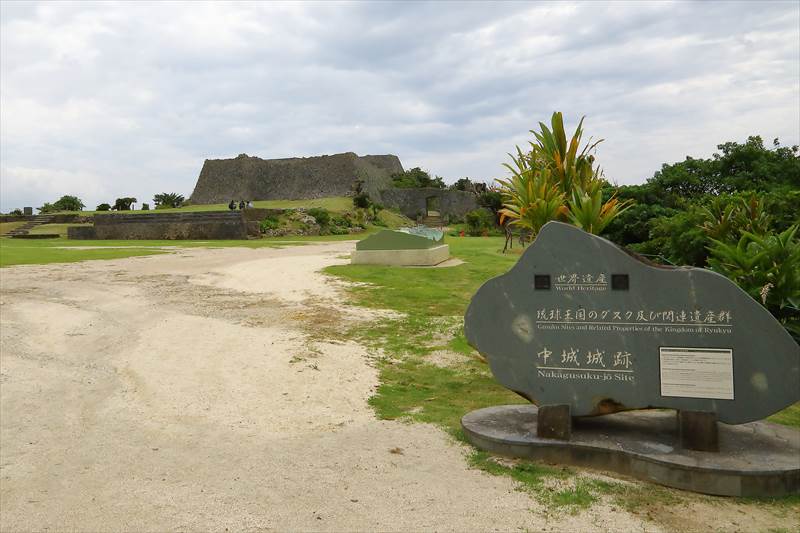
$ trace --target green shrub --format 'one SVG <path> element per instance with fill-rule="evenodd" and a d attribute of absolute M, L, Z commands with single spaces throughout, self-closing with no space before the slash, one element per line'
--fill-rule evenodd
<path fill-rule="evenodd" d="M 342 235 L 349 234 L 349 232 L 347 228 L 338 226 L 336 225 L 332 225 L 327 228 L 328 232 L 332 235 Z"/>
<path fill-rule="evenodd" d="M 371 203 L 370 199 L 367 193 L 364 192 L 360 192 L 353 197 L 353 204 L 355 208 L 365 209 L 369 207 Z"/>
<path fill-rule="evenodd" d="M 774 227 L 778 231 L 783 231 L 789 227 L 800 222 L 800 214 L 797 207 L 800 203 L 800 186 L 792 190 L 785 190 L 778 192 L 767 193 L 765 197 L 767 204 L 767 208 L 772 218 Z"/>
<path fill-rule="evenodd" d="M 744 192 L 703 197 L 685 205 L 679 210 L 652 205 L 638 204 L 622 214 L 618 224 L 614 223 L 605 233 L 614 242 L 625 245 L 635 252 L 664 256 L 673 264 L 706 267 L 709 247 L 714 239 L 736 245 L 744 231 L 758 235 L 783 231 L 798 221 L 795 205 L 789 206 L 784 197 L 790 201 L 800 199 L 800 195 L 787 190 L 785 194 Z"/>
<path fill-rule="evenodd" d="M 36 208 L 42 213 L 47 213 L 63 211 L 81 211 L 85 206 L 81 200 L 77 196 L 64 195 L 58 200 L 52 203 L 45 203 L 42 207 Z"/>
<path fill-rule="evenodd" d="M 267 231 L 276 229 L 281 225 L 278 219 L 274 217 L 268 217 L 261 221 L 260 225 L 260 229 L 261 233 L 266 233 Z"/>
<path fill-rule="evenodd" d="M 615 243 L 624 246 L 650 242 L 652 225 L 658 218 L 668 218 L 679 212 L 674 209 L 655 204 L 636 203 L 609 223 L 603 231 L 603 236 Z"/>
<path fill-rule="evenodd" d="M 58 211 L 81 211 L 85 206 L 83 202 L 76 196 L 64 195 L 60 199 L 53 203 L 53 207 Z"/>
<path fill-rule="evenodd" d="M 737 243 L 730 243 L 714 240 L 709 249 L 710 254 L 708 262 L 711 269 L 729 278 L 772 313 L 796 339 L 800 339 L 800 241 L 796 238 L 799 226 L 795 225 L 781 233 L 769 232 L 759 235 L 743 231 Z"/>
<path fill-rule="evenodd" d="M 322 227 L 328 226 L 331 219 L 331 216 L 327 209 L 319 207 L 308 210 L 308 214 L 315 219 L 318 225 Z"/>
<path fill-rule="evenodd" d="M 449 186 L 449 190 L 456 190 L 468 192 L 472 192 L 475 188 L 473 183 L 468 177 L 464 177 L 457 180 L 456 182 Z"/>
<path fill-rule="evenodd" d="M 344 216 L 332 214 L 330 220 L 329 225 L 341 227 L 348 228 L 352 225 L 346 213 Z"/>
<path fill-rule="evenodd" d="M 366 209 L 355 209 L 353 213 L 350 215 L 349 219 L 351 223 L 351 227 L 359 226 L 364 227 L 366 226 L 368 217 L 367 214 L 368 214 Z"/>
<path fill-rule="evenodd" d="M 142 211 L 146 210 L 150 210 L 150 207 L 148 203 L 142 203 L 141 209 Z"/>
<path fill-rule="evenodd" d="M 101 203 L 96 207 L 96 211 L 110 211 L 111 209 L 111 205 L 107 203 Z"/>
<path fill-rule="evenodd" d="M 442 189 L 446 188 L 442 178 L 438 176 L 432 179 L 429 173 L 417 167 L 401 172 L 391 175 L 394 187 L 401 188 L 417 188 L 430 187 Z"/>
<path fill-rule="evenodd" d="M 184 202 L 184 196 L 177 193 L 161 193 L 155 195 L 153 199 L 157 209 L 162 208 L 177 208 L 182 206 Z"/>
<path fill-rule="evenodd" d="M 618 187 L 605 186 L 604 196 L 609 199 L 616 189 L 620 198 L 635 200 L 637 206 L 624 213 L 607 227 L 603 233 L 611 240 L 632 249 L 647 250 L 667 256 L 681 256 L 701 265 L 709 241 L 701 239 L 698 233 L 678 244 L 679 250 L 668 249 L 671 245 L 664 232 L 668 225 L 677 230 L 685 221 L 685 216 L 666 224 L 660 219 L 669 218 L 696 207 L 707 209 L 712 215 L 708 229 L 714 232 L 726 233 L 726 226 L 732 222 L 731 204 L 755 191 L 763 201 L 763 210 L 770 215 L 770 231 L 781 232 L 799 221 L 797 206 L 800 201 L 800 159 L 797 146 L 782 147 L 777 139 L 767 147 L 759 136 L 750 136 L 745 143 L 729 142 L 717 146 L 720 152 L 707 159 L 688 157 L 683 161 L 664 165 L 646 184 Z M 714 235 L 706 235 L 712 238 L 733 242 L 738 241 L 739 233 L 734 231 L 722 239 Z"/>
<path fill-rule="evenodd" d="M 478 204 L 482 207 L 489 209 L 495 216 L 499 210 L 503 207 L 502 195 L 499 191 L 493 190 L 489 190 L 479 195 L 478 200 Z"/>
<path fill-rule="evenodd" d="M 468 228 L 468 233 L 473 236 L 488 235 L 490 229 L 494 228 L 494 217 L 491 212 L 490 212 L 485 209 L 477 209 L 466 213 L 466 221 Z"/>
<path fill-rule="evenodd" d="M 669 217 L 661 217 L 652 221 L 650 235 L 651 243 L 659 245 L 646 252 L 662 255 L 675 265 L 688 265 L 700 267 L 705 266 L 708 253 L 706 247 L 710 241 L 701 226 L 706 220 L 706 216 L 701 206 L 691 203 L 686 211 L 680 211 Z M 631 249 L 642 252 L 641 247 L 631 245 Z"/>
<path fill-rule="evenodd" d="M 713 197 L 703 209 L 706 219 L 702 228 L 711 239 L 729 242 L 736 242 L 744 231 L 760 235 L 768 232 L 773 228 L 772 219 L 766 208 L 765 196 L 751 192 Z"/>
<path fill-rule="evenodd" d="M 16 208 L 9 213 L 10 215 L 19 216 L 23 216 L 24 214 L 22 210 L 18 208 Z"/>
<path fill-rule="evenodd" d="M 124 211 L 131 210 L 132 204 L 137 202 L 137 199 L 132 197 L 123 197 L 121 198 L 117 198 L 113 207 L 114 210 L 119 211 Z"/>

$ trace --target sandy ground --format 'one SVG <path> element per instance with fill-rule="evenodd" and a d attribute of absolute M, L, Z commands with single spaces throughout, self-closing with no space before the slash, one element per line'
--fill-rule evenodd
<path fill-rule="evenodd" d="M 463 449 L 433 426 L 377 420 L 366 402 L 377 384 L 377 373 L 366 350 L 359 345 L 309 336 L 309 320 L 324 320 L 324 310 L 337 310 L 337 320 L 365 320 L 367 313 L 341 304 L 341 285 L 318 272 L 324 266 L 343 262 L 353 243 L 335 243 L 273 249 L 190 249 L 167 255 L 58 265 L 12 267 L 0 271 L 0 530 L 5 531 L 50 530 L 102 531 L 229 530 L 438 530 L 659 531 L 663 527 L 603 503 L 575 516 L 546 510 L 510 480 L 467 468 Z"/>

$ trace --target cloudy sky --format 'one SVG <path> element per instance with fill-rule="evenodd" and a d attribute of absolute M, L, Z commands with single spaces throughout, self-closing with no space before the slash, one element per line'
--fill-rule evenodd
<path fill-rule="evenodd" d="M 316 155 L 352 151 L 362 154 L 396 153 L 406 168 L 420 166 L 451 181 L 464 176 L 487 181 L 502 175 L 507 153 L 530 138 L 528 131 L 560 109 L 571 127 L 585 114 L 587 134 L 606 139 L 597 153 L 608 178 L 619 183 L 643 183 L 662 163 L 710 155 L 719 143 L 756 134 L 788 144 L 800 143 L 800 4 L 796 2 L 716 2 L 402 3 L 21 3 L 5 1 L 0 4 L 0 211 L 54 200 L 64 194 L 77 194 L 90 207 L 126 195 L 150 202 L 154 193 L 175 191 L 189 196 L 204 160 L 246 153 L 266 158 Z"/>

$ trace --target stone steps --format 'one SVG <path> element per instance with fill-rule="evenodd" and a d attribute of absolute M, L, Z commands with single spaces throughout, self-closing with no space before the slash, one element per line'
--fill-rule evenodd
<path fill-rule="evenodd" d="M 49 223 L 53 219 L 53 215 L 38 215 L 21 226 L 1 234 L 0 237 L 10 237 L 28 234 L 30 230 L 38 226 Z"/>
<path fill-rule="evenodd" d="M 426 216 L 419 222 L 423 225 L 430 227 L 435 227 L 439 228 L 444 226 L 443 219 L 439 216 Z"/>

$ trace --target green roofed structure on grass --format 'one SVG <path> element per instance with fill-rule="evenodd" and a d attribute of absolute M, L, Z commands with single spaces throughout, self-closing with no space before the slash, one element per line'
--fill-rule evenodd
<path fill-rule="evenodd" d="M 420 225 L 421 226 L 409 227 L 402 227 L 398 229 L 398 231 L 414 235 L 422 236 L 431 240 L 441 243 L 443 242 L 444 234 L 442 230 Z"/>
<path fill-rule="evenodd" d="M 358 242 L 356 248 L 358 250 L 396 250 L 419 249 L 426 249 L 442 245 L 443 243 L 443 232 L 429 228 L 423 227 L 418 227 L 414 228 L 401 228 L 398 230 L 383 230 L 368 237 Z"/>
<path fill-rule="evenodd" d="M 390 230 L 383 230 L 364 239 L 357 243 L 356 249 L 351 258 L 351 264 L 369 264 L 393 266 L 431 266 L 441 263 L 449 258 L 449 247 L 443 241 L 443 232 L 423 227 L 416 228 L 404 228 L 398 231 Z"/>

